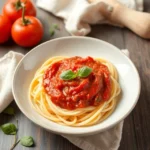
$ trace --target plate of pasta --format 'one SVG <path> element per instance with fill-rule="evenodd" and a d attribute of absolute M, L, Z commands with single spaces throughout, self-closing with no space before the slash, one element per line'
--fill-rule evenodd
<path fill-rule="evenodd" d="M 103 131 L 115 125 L 121 121 L 132 111 L 138 100 L 140 92 L 140 80 L 138 72 L 131 60 L 116 47 L 106 42 L 97 39 L 86 37 L 65 37 L 52 40 L 44 43 L 36 47 L 28 53 L 25 56 L 18 65 L 15 71 L 13 81 L 13 94 L 16 102 L 21 111 L 32 121 L 44 128 L 57 133 L 76 135 L 88 135 Z"/>

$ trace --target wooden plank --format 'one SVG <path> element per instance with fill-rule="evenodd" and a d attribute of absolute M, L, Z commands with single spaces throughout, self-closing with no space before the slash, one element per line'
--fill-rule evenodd
<path fill-rule="evenodd" d="M 130 137 L 126 137 L 126 140 L 129 138 L 130 138 L 131 142 L 129 140 L 128 143 L 125 141 L 127 145 L 131 145 L 134 146 L 135 144 L 133 144 L 134 140 L 136 141 L 136 145 L 137 149 L 141 150 L 149 150 L 150 148 L 149 138 L 148 138 L 150 135 L 150 127 L 149 129 L 150 121 L 150 115 L 149 117 L 150 111 L 149 109 L 150 105 L 150 100 L 149 95 L 150 97 L 150 90 L 149 92 L 150 86 L 149 82 L 150 78 L 149 74 L 150 72 L 150 54 L 149 50 L 150 44 L 148 40 L 144 40 L 134 35 L 130 32 L 126 31 L 124 34 L 127 49 L 131 50 L 130 51 L 132 61 L 134 62 L 139 72 L 141 80 L 141 94 L 138 102 L 133 112 L 132 113 L 132 123 L 128 123 L 130 124 L 130 128 L 127 132 L 126 128 L 127 129 L 125 125 L 124 130 L 126 130 L 122 133 L 133 131 L 134 129 L 134 137 L 132 136 Z M 132 149 L 135 147 L 131 148 Z"/>
<path fill-rule="evenodd" d="M 130 50 L 131 60 L 133 61 L 137 68 L 139 72 L 141 80 L 141 94 L 138 102 L 135 108 L 130 116 L 128 117 L 126 122 L 125 123 L 123 134 L 123 138 L 121 143 L 120 150 L 128 146 L 126 145 L 130 145 L 128 149 L 129 150 L 150 150 L 150 144 L 149 140 L 150 134 L 150 127 L 149 129 L 150 123 L 150 97 L 150 82 L 149 84 L 150 76 L 150 52 L 149 50 L 150 44 L 149 40 L 145 40 L 138 37 L 126 29 L 125 31 L 124 29 L 124 36 L 126 48 Z M 149 12 L 150 10 L 150 1 L 145 0 L 144 3 L 145 11 Z M 125 133 L 132 133 L 134 132 L 133 136 L 129 135 L 129 136 Z M 132 117 L 131 121 L 127 121 L 129 117 Z"/>

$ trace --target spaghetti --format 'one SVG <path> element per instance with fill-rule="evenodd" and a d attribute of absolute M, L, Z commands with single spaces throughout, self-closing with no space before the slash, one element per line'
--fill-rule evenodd
<path fill-rule="evenodd" d="M 118 74 L 116 69 L 113 64 L 106 60 L 99 58 L 94 59 L 90 57 L 84 58 L 79 57 L 75 57 L 67 58 L 62 56 L 58 56 L 49 59 L 38 69 L 30 85 L 29 91 L 29 95 L 33 108 L 40 114 L 44 117 L 50 120 L 59 124 L 78 127 L 85 126 L 90 126 L 103 121 L 114 111 L 117 101 L 119 95 L 121 91 L 118 81 Z M 76 78 L 69 81 L 63 81 L 60 77 L 60 73 L 65 70 L 70 69 L 76 72 L 81 67 L 85 65 L 90 67 L 94 70 L 88 77 L 84 78 Z M 63 90 L 63 89 L 71 85 L 67 92 Z M 72 89 L 76 89 L 76 92 L 71 92 Z M 81 89 L 79 90 L 79 84 Z M 84 86 L 80 86 L 84 84 Z M 59 92 L 62 90 L 60 94 Z M 91 93 L 90 95 L 87 93 Z M 102 79 L 102 81 L 99 80 Z M 86 98 L 86 100 L 83 99 Z"/>

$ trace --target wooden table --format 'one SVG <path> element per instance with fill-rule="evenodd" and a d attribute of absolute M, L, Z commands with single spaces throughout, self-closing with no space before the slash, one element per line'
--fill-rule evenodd
<path fill-rule="evenodd" d="M 127 49 L 130 51 L 130 55 L 131 59 L 134 63 L 138 70 L 141 78 L 141 94 L 138 102 L 135 108 L 129 116 L 125 119 L 124 123 L 122 140 L 120 146 L 119 150 L 150 150 L 150 41 L 142 39 L 127 29 L 123 29 L 106 25 L 96 25 L 92 27 L 92 32 L 88 36 L 100 39 L 108 42 L 116 46 L 121 49 Z M 30 135 L 34 137 L 36 144 L 36 146 L 32 148 L 25 148 L 19 145 L 14 149 L 17 150 L 27 149 L 38 150 L 80 150 L 78 148 L 59 135 L 54 134 L 47 131 L 38 126 L 33 123 L 22 114 L 14 102 L 12 102 L 12 106 L 16 109 L 16 115 L 19 120 L 19 137 L 26 135 Z M 47 12 L 37 8 L 38 12 L 38 18 L 42 21 L 44 28 L 44 36 L 42 42 L 55 38 L 60 37 L 67 36 L 69 35 L 64 28 L 64 24 L 61 19 L 56 18 L 51 14 Z M 0 45 L 0 57 L 2 56 L 10 50 L 13 50 L 18 52 L 27 53 L 30 49 L 17 46 L 14 42 L 10 41 L 4 45 Z M 5 135 L 0 131 L 0 150 L 8 150 L 11 146 L 13 142 L 13 137 Z M 58 32 L 51 38 L 49 32 L 49 28 L 51 23 L 55 23 L 59 24 L 61 31 Z M 4 115 L 5 114 L 0 114 L 0 124 L 11 122 L 15 122 L 15 119 L 13 117 Z M 150 0 L 145 0 L 144 4 L 146 12 L 150 11 Z M 0 0 L 0 12 L 2 9 L 2 7 L 6 0 Z"/>

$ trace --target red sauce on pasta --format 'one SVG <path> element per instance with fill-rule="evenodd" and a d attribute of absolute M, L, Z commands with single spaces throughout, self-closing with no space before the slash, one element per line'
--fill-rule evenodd
<path fill-rule="evenodd" d="M 84 108 L 90 106 L 97 106 L 99 105 L 103 102 L 109 99 L 111 91 L 111 86 L 110 73 L 107 67 L 99 62 L 90 57 L 83 58 L 81 57 L 76 56 L 76 57 L 67 58 L 57 62 L 53 64 L 45 71 L 43 79 L 43 84 L 45 91 L 50 97 L 51 101 L 56 105 L 62 108 L 70 110 L 73 110 L 77 108 Z M 60 78 L 60 74 L 65 71 L 67 70 L 71 70 L 76 73 L 78 69 L 85 66 L 89 66 L 88 67 L 92 68 L 92 72 L 87 77 L 83 78 L 78 77 L 74 79 L 70 80 L 64 80 Z"/>

